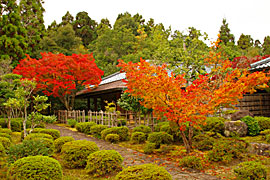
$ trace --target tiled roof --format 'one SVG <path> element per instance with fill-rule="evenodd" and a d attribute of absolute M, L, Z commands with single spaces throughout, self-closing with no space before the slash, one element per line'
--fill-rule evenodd
<path fill-rule="evenodd" d="M 250 71 L 251 69 L 251 71 L 263 69 L 270 68 L 270 58 L 266 58 L 266 59 L 261 60 L 257 62 L 253 63 L 250 65 L 251 67 Z"/>

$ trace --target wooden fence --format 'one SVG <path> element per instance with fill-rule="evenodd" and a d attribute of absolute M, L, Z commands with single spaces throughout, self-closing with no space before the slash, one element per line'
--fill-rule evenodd
<path fill-rule="evenodd" d="M 246 94 L 243 99 L 240 100 L 239 102 L 240 102 L 237 106 L 242 110 L 249 110 L 255 116 L 261 116 L 270 117 L 270 93 L 255 93 L 253 94 Z"/>
<path fill-rule="evenodd" d="M 67 124 L 67 120 L 70 119 L 74 119 L 78 122 L 94 122 L 98 124 L 107 125 L 111 127 L 116 126 L 122 126 L 124 125 L 130 127 L 135 127 L 139 125 L 145 125 L 149 126 L 153 128 L 158 122 L 156 117 L 155 116 L 154 118 L 152 113 L 144 114 L 137 114 L 132 112 L 120 113 L 112 112 L 114 113 L 108 112 L 102 112 L 104 111 L 96 112 L 88 111 L 88 112 L 78 110 L 74 111 L 60 110 L 57 113 L 57 118 L 60 123 L 63 123 Z M 86 115 L 87 112 L 87 116 Z"/>

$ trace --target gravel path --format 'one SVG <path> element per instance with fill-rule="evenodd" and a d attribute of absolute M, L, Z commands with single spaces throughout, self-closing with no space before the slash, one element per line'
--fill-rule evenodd
<path fill-rule="evenodd" d="M 124 163 L 123 161 L 124 166 L 130 166 L 142 164 L 151 163 L 160 165 L 162 164 L 172 176 L 174 180 L 217 180 L 218 178 L 203 173 L 199 173 L 195 171 L 193 172 L 187 172 L 183 171 L 178 167 L 177 167 L 176 163 L 158 158 L 149 157 L 149 156 L 143 153 L 138 152 L 134 150 L 119 146 L 116 144 L 112 144 L 102 140 L 92 137 L 90 137 L 82 133 L 76 132 L 64 127 L 58 126 L 54 124 L 47 124 L 46 128 L 56 129 L 60 131 L 61 136 L 71 136 L 76 140 L 85 140 L 92 141 L 96 143 L 100 149 L 109 150 L 115 150 L 119 152 L 124 158 Z"/>

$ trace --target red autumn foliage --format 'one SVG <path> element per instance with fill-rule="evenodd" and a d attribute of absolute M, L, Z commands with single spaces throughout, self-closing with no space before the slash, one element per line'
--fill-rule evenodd
<path fill-rule="evenodd" d="M 34 59 L 27 55 L 27 58 L 21 60 L 17 67 L 14 69 L 13 73 L 22 75 L 23 78 L 34 79 L 37 83 L 37 89 L 42 91 L 45 94 L 49 96 L 59 97 L 60 101 L 64 103 L 64 104 L 67 109 L 72 109 L 75 97 L 75 96 L 78 91 L 86 86 L 93 85 L 97 86 L 100 82 L 103 71 L 96 66 L 95 61 L 92 54 L 88 54 L 84 55 L 80 54 L 74 54 L 70 56 L 67 56 L 63 54 L 41 53 L 42 57 L 40 60 Z"/>
<path fill-rule="evenodd" d="M 237 57 L 233 59 L 232 64 L 232 68 L 250 68 L 250 64 L 251 64 L 256 62 L 270 57 L 270 55 L 267 55 L 261 56 L 258 55 L 252 58 L 248 58 L 245 56 Z"/>

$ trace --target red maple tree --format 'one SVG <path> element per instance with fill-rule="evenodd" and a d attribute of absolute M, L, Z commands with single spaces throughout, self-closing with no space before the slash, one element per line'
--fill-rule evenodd
<path fill-rule="evenodd" d="M 50 96 L 58 97 L 60 101 L 64 104 L 67 110 L 71 110 L 73 108 L 76 94 L 78 91 L 90 85 L 94 85 L 97 86 L 100 82 L 103 71 L 98 68 L 94 61 L 95 61 L 92 54 L 88 54 L 84 55 L 80 54 L 74 54 L 70 56 L 67 56 L 63 54 L 41 53 L 42 57 L 40 60 L 34 59 L 27 55 L 25 59 L 21 60 L 17 67 L 13 71 L 13 73 L 22 75 L 23 78 L 34 79 L 37 83 L 37 90 L 42 90 L 43 93 Z"/>

